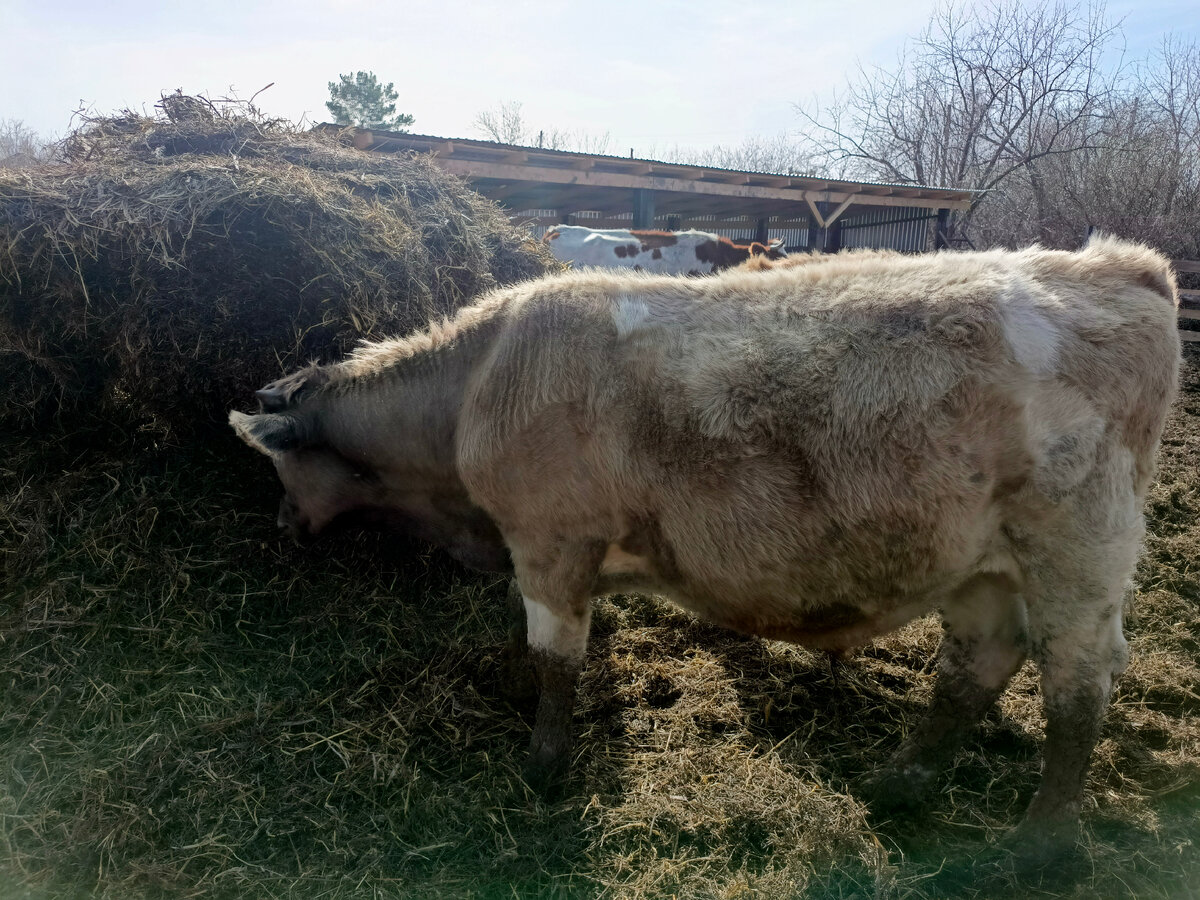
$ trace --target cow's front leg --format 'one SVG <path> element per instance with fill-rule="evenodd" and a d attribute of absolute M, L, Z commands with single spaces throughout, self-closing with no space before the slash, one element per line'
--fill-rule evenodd
<path fill-rule="evenodd" d="M 884 814 L 920 805 L 975 724 L 986 714 L 1025 657 L 1026 633 L 1026 609 L 1021 597 L 1003 580 L 985 575 L 967 584 L 943 609 L 944 638 L 938 652 L 938 667 L 931 702 L 923 718 L 903 742 L 884 769 L 867 784 L 873 809 Z"/>
<path fill-rule="evenodd" d="M 585 599 L 582 603 L 558 604 L 526 597 L 524 602 L 528 622 L 529 650 L 541 693 L 525 768 L 526 780 L 537 789 L 544 790 L 553 784 L 566 770 L 573 739 L 571 725 L 579 677 L 585 653 L 590 619 L 590 607 Z"/>
<path fill-rule="evenodd" d="M 590 622 L 590 592 L 603 551 L 588 546 L 575 553 L 564 553 L 560 547 L 550 560 L 536 561 L 523 554 L 517 556 L 517 576 L 522 596 L 527 628 L 529 654 L 540 690 L 540 696 L 525 769 L 526 781 L 542 792 L 552 786 L 567 768 L 572 742 L 571 722 L 579 677 L 585 654 Z"/>
<path fill-rule="evenodd" d="M 509 616 L 509 627 L 506 644 L 502 657 L 499 688 L 501 695 L 514 704 L 522 705 L 533 701 L 537 693 L 534 670 L 529 650 L 527 619 L 524 600 L 516 577 L 510 579 L 507 591 L 506 604 Z"/>

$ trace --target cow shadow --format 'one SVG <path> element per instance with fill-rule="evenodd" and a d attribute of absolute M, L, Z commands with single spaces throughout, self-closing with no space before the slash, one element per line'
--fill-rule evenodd
<path fill-rule="evenodd" d="M 408 546 L 371 545 L 377 568 L 371 579 L 425 581 L 390 609 L 380 605 L 342 624 L 343 640 L 372 645 L 376 657 L 343 669 L 337 694 L 350 701 L 331 730 L 348 722 L 370 737 L 362 742 L 375 767 L 392 766 L 398 774 L 393 782 L 360 772 L 361 789 L 374 807 L 406 809 L 402 823 L 390 826 L 403 840 L 376 862 L 376 870 L 419 880 L 450 864 L 535 889 L 547 871 L 565 879 L 596 857 L 597 817 L 615 822 L 648 779 L 668 770 L 671 753 L 709 750 L 772 758 L 823 794 L 842 796 L 885 849 L 889 864 L 947 897 L 969 893 L 968 886 L 991 877 L 996 896 L 1012 892 L 1013 876 L 988 855 L 993 840 L 1017 822 L 1036 785 L 1040 760 L 1040 738 L 1025 725 L 994 709 L 969 739 L 926 808 L 908 817 L 880 819 L 866 813 L 859 788 L 923 714 L 933 674 L 936 638 L 905 648 L 895 641 L 864 650 L 845 660 L 726 631 L 652 598 L 622 597 L 598 602 L 575 720 L 578 741 L 570 776 L 548 802 L 528 789 L 519 774 L 536 711 L 533 700 L 514 700 L 504 685 L 505 579 L 477 577 L 445 559 L 412 564 Z M 849 858 L 821 877 L 810 896 L 849 896 L 876 875 Z M 770 860 L 772 835 L 753 825 L 759 810 L 749 805 L 736 813 L 744 819 L 741 852 L 751 859 Z M 503 817 L 514 842 L 486 853 L 459 846 L 457 831 L 491 833 L 493 816 Z M 1147 840 L 1140 827 L 1111 819 L 1092 824 L 1102 841 L 1136 847 Z M 1069 885 L 1084 875 L 1080 866 L 1066 862 L 1039 885 Z M 686 730 L 688 746 L 661 746 L 659 731 Z M 629 760 L 664 759 L 661 769 L 638 769 Z M 675 847 L 707 838 L 681 833 L 669 836 Z M 341 761 L 329 755 L 327 780 L 337 780 Z M 415 851 L 426 845 L 448 847 L 422 856 Z"/>

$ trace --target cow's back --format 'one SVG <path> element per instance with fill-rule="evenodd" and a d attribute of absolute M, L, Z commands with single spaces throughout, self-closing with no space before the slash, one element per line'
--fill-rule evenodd
<path fill-rule="evenodd" d="M 693 609 L 718 621 L 762 634 L 806 608 L 842 604 L 882 615 L 920 593 L 931 603 L 981 565 L 1019 577 L 1004 530 L 1014 521 L 1034 521 L 1091 470 L 1105 441 L 1117 441 L 1130 454 L 1143 492 L 1179 358 L 1170 301 L 1154 283 L 1155 259 L 1137 261 L 1110 242 L 1083 265 L 1076 254 L 1008 253 L 838 259 L 768 272 L 733 272 L 702 281 L 590 274 L 569 275 L 515 291 L 509 328 L 471 405 L 471 446 L 504 448 L 506 478 L 530 456 L 545 460 L 551 453 L 523 445 L 522 427 L 564 421 L 553 457 L 570 461 L 555 472 L 541 465 L 525 487 L 529 509 L 551 523 L 564 495 L 582 496 L 605 540 L 652 522 L 651 542 Z"/>

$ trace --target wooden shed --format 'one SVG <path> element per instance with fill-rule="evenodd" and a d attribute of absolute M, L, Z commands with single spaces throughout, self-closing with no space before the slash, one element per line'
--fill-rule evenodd
<path fill-rule="evenodd" d="M 470 181 L 472 188 L 510 210 L 513 217 L 544 229 L 556 224 L 580 224 L 598 228 L 696 228 L 744 240 L 783 239 L 789 250 L 818 249 L 831 253 L 844 247 L 885 247 L 912 252 L 945 246 L 944 225 L 950 211 L 968 209 L 976 192 L 957 189 L 850 181 L 789 174 L 763 173 L 486 142 L 355 128 L 352 140 L 362 150 L 379 153 L 409 152 L 431 154 L 441 167 Z"/>

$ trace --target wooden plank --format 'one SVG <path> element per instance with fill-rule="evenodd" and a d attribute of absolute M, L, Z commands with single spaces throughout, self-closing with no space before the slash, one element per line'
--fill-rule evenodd
<path fill-rule="evenodd" d="M 1179 295 L 1182 302 L 1189 302 L 1200 303 L 1200 291 L 1188 290 L 1180 290 Z"/>
<path fill-rule="evenodd" d="M 826 227 L 825 222 L 816 204 L 811 196 L 805 196 L 805 200 L 810 210 L 817 227 L 822 229 Z"/>
<path fill-rule="evenodd" d="M 439 155 L 435 161 L 448 172 L 467 178 L 491 178 L 510 183 L 515 181 L 538 182 L 563 185 L 567 184 L 592 187 L 637 188 L 695 195 L 721 196 L 730 198 L 776 200 L 799 202 L 812 198 L 838 203 L 852 198 L 869 206 L 893 206 L 968 209 L 969 201 L 952 202 L 940 199 L 880 197 L 833 191 L 816 192 L 751 185 L 734 185 L 715 182 L 699 182 L 670 177 L 543 167 L 467 160 Z"/>
<path fill-rule="evenodd" d="M 1182 342 L 1200 342 L 1200 331 L 1180 331 L 1180 338 Z"/>
<path fill-rule="evenodd" d="M 1196 310 L 1181 308 L 1177 310 L 1178 317 L 1183 319 L 1200 320 L 1200 310 Z"/>
<path fill-rule="evenodd" d="M 851 204 L 855 199 L 861 199 L 857 196 L 852 196 L 843 201 L 825 221 L 823 227 L 829 228 Z"/>
<path fill-rule="evenodd" d="M 477 162 L 439 155 L 436 162 L 448 172 L 468 178 L 489 178 L 507 182 L 522 181 L 544 182 L 554 185 L 574 185 L 592 187 L 625 187 L 656 191 L 748 199 L 790 200 L 794 203 L 803 202 L 811 192 L 753 185 L 728 185 L 713 181 L 690 181 L 653 175 L 635 175 L 613 172 L 597 172 L 594 168 L 582 173 L 580 169 L 557 169 L 535 166 L 515 166 L 511 163 Z M 864 197 L 859 194 L 830 192 L 812 193 L 812 197 L 837 203 L 853 198 L 872 206 L 900 205 L 905 206 L 929 206 L 932 210 L 948 204 L 946 200 L 924 199 L 901 200 L 893 197 Z M 962 202 L 956 208 L 966 209 L 969 204 Z"/>
<path fill-rule="evenodd" d="M 364 148 L 389 152 L 404 150 L 450 153 L 459 157 L 503 162 L 503 154 L 520 150 L 539 155 L 545 168 L 574 168 L 581 165 L 612 166 L 618 171 L 628 171 L 631 165 L 649 165 L 652 170 L 660 175 L 705 176 L 706 170 L 684 164 L 632 160 L 617 156 L 517 147 L 470 139 L 450 139 L 435 136 L 357 129 L 355 142 Z M 831 192 L 834 196 L 819 198 L 837 202 L 848 194 L 867 194 L 914 193 L 926 202 L 922 204 L 898 203 L 902 206 L 921 205 L 930 207 L 968 208 L 972 199 L 982 193 L 969 191 L 913 185 L 878 185 L 812 176 L 777 173 L 742 173 L 764 186 L 786 186 L 796 191 Z M 315 126 L 321 130 L 341 131 L 341 127 L 327 124 Z M 716 178 L 716 171 L 708 170 L 707 174 Z"/>
<path fill-rule="evenodd" d="M 1196 260 L 1172 260 L 1172 264 L 1177 272 L 1192 273 L 1200 273 L 1200 261 Z"/>

